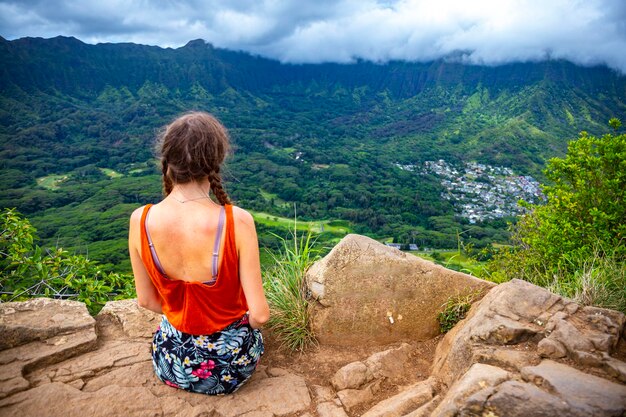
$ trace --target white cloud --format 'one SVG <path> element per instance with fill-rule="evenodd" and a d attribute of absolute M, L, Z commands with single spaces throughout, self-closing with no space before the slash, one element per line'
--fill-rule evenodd
<path fill-rule="evenodd" d="M 358 58 L 383 62 L 392 59 L 425 61 L 461 53 L 468 62 L 495 64 L 513 61 L 540 60 L 546 57 L 563 58 L 582 64 L 605 63 L 626 73 L 626 3 L 622 0 L 456 0 L 404 0 L 390 1 L 326 0 L 312 1 L 250 0 L 216 1 L 184 0 L 127 2 L 119 0 L 101 2 L 82 0 L 0 0 L 0 35 L 10 39 L 26 36 L 54 37 L 58 35 L 75 36 L 86 42 L 133 42 L 154 45 L 177 47 L 192 39 L 202 38 L 220 47 L 247 51 L 290 62 L 350 62 Z"/>

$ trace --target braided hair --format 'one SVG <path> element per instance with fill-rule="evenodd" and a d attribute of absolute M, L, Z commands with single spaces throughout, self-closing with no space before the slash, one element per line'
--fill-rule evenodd
<path fill-rule="evenodd" d="M 221 166 L 230 148 L 227 130 L 216 118 L 206 112 L 190 112 L 180 117 L 166 127 L 157 144 L 161 160 L 163 191 L 166 196 L 170 194 L 175 184 L 183 184 L 208 178 L 212 192 L 221 205 L 230 204 L 230 200 L 223 187 L 220 172 Z"/>

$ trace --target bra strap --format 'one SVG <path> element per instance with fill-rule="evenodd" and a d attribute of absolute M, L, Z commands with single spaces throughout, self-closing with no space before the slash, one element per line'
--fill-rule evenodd
<path fill-rule="evenodd" d="M 225 210 L 223 206 L 220 211 L 218 223 L 217 233 L 214 246 L 212 257 L 212 278 L 210 282 L 211 283 L 216 281 L 218 273 L 219 255 L 219 251 L 221 244 L 222 234 L 225 221 Z"/>

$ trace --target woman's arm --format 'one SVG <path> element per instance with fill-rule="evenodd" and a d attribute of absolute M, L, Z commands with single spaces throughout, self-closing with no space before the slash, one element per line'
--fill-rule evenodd
<path fill-rule="evenodd" d="M 129 235 L 129 253 L 135 282 L 137 297 L 137 302 L 139 306 L 158 313 L 162 313 L 161 298 L 151 280 L 147 272 L 140 256 L 141 238 L 140 230 L 143 207 L 134 211 L 130 218 Z"/>
<path fill-rule="evenodd" d="M 254 221 L 251 215 L 246 211 L 237 207 L 233 207 L 235 213 L 236 241 L 239 259 L 239 271 L 240 279 L 249 310 L 249 319 L 251 327 L 258 328 L 268 321 L 270 313 L 268 304 L 263 290 L 260 263 L 258 241 Z"/>

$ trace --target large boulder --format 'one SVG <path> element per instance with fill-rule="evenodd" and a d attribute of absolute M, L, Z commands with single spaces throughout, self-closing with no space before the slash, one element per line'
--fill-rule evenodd
<path fill-rule="evenodd" d="M 345 237 L 326 257 L 312 265 L 307 272 L 306 281 L 310 296 L 316 300 L 312 315 L 312 327 L 321 343 L 344 345 L 367 343 L 372 344 L 385 344 L 398 341 L 431 339 L 439 334 L 437 316 L 449 296 L 461 296 L 488 291 L 494 284 L 460 272 L 452 271 L 415 256 L 384 245 L 368 237 L 352 234 Z"/>

